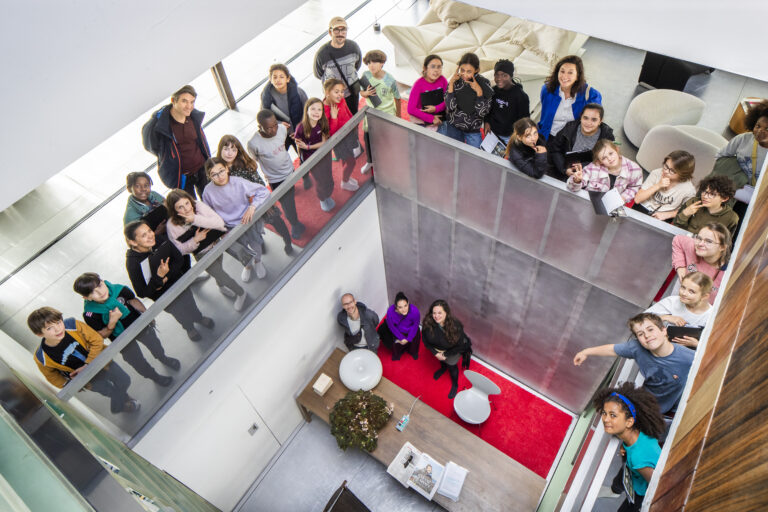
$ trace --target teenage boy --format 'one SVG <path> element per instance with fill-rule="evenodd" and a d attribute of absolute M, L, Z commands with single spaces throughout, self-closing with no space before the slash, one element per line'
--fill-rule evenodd
<path fill-rule="evenodd" d="M 579 119 L 566 123 L 556 136 L 549 138 L 547 145 L 547 152 L 552 170 L 552 176 L 565 182 L 574 172 L 582 170 L 582 162 L 566 167 L 566 152 L 578 152 L 591 151 L 599 139 L 615 140 L 612 128 L 603 122 L 604 114 L 604 109 L 602 105 L 595 103 L 588 103 L 584 108 Z"/>
<path fill-rule="evenodd" d="M 247 145 L 250 152 L 260 165 L 274 191 L 278 192 L 279 187 L 294 171 L 293 163 L 285 147 L 284 142 L 288 132 L 288 123 L 279 123 L 274 113 L 270 110 L 260 110 L 257 115 L 258 130 L 249 141 Z M 305 230 L 305 226 L 299 221 L 296 209 L 293 186 L 278 199 L 291 226 L 291 235 L 293 239 L 300 239 Z"/>
<path fill-rule="evenodd" d="M 363 62 L 369 69 L 363 73 L 363 77 L 370 85 L 368 89 L 360 91 L 360 95 L 365 98 L 368 106 L 390 114 L 399 118 L 401 114 L 401 105 L 400 96 L 396 81 L 392 75 L 383 70 L 383 66 L 387 58 L 385 52 L 378 50 L 371 50 L 363 57 Z M 361 169 L 362 174 L 366 173 L 372 168 L 371 152 L 366 151 L 367 162 Z M 364 135 L 366 146 L 370 148 L 366 122 Z M 371 100 L 375 96 L 379 101 Z"/>
<path fill-rule="evenodd" d="M 203 167 L 204 163 L 210 156 L 210 150 L 202 128 L 204 113 L 194 108 L 197 93 L 192 86 L 186 85 L 172 95 L 170 104 L 153 113 L 150 119 L 142 128 L 142 137 L 144 148 L 158 158 L 158 173 L 163 183 L 170 189 L 177 188 L 183 189 L 195 198 L 195 190 L 201 196 L 207 180 Z"/>
<path fill-rule="evenodd" d="M 154 232 L 144 221 L 135 221 L 125 225 L 124 234 L 129 248 L 126 254 L 126 267 L 133 289 L 138 296 L 156 300 L 179 279 L 190 267 L 189 255 L 182 255 L 174 245 L 167 241 L 160 244 L 156 243 Z M 191 341 L 199 341 L 201 337 L 194 324 L 198 323 L 209 329 L 214 327 L 213 319 L 203 316 L 197 306 L 190 290 L 185 288 L 166 309 L 184 328 Z"/>
<path fill-rule="evenodd" d="M 336 78 L 342 81 L 346 87 L 344 94 L 347 105 L 353 115 L 358 111 L 359 95 L 359 85 L 357 81 L 357 73 L 361 66 L 362 56 L 360 48 L 354 41 L 347 39 L 347 24 L 344 18 L 338 16 L 331 19 L 329 25 L 329 33 L 331 40 L 319 48 L 315 55 L 314 70 L 314 75 L 323 83 L 330 78 Z"/>
<path fill-rule="evenodd" d="M 739 216 L 728 203 L 735 193 L 735 187 L 733 182 L 729 177 L 722 175 L 710 175 L 700 181 L 697 196 L 686 201 L 680 208 L 674 220 L 674 225 L 687 230 L 695 234 L 703 227 L 710 223 L 716 222 L 725 226 L 730 232 L 733 238 L 739 221 Z"/>
<path fill-rule="evenodd" d="M 485 133 L 492 132 L 506 145 L 513 131 L 513 126 L 516 120 L 530 116 L 530 108 L 529 97 L 524 91 L 521 84 L 514 77 L 514 64 L 506 59 L 501 59 L 494 65 L 494 79 L 493 96 L 491 104 L 491 109 L 485 119 L 484 128 Z"/>
<path fill-rule="evenodd" d="M 609 344 L 587 348 L 577 353 L 573 361 L 576 366 L 580 366 L 589 356 L 622 357 L 635 360 L 645 380 L 643 386 L 657 398 L 662 414 L 674 414 L 686 383 L 695 352 L 689 348 L 671 342 L 668 338 L 666 328 L 658 315 L 651 313 L 641 313 L 631 318 L 628 322 L 629 328 L 637 338 L 621 344 Z"/>
<path fill-rule="evenodd" d="M 103 280 L 97 273 L 88 272 L 81 275 L 75 280 L 73 287 L 75 292 L 82 296 L 84 300 L 83 318 L 86 324 L 97 332 L 103 338 L 114 340 L 147 309 L 129 287 Z M 180 370 L 180 361 L 166 355 L 162 345 L 153 328 L 147 328 L 135 337 L 135 341 L 127 344 L 121 353 L 125 361 L 136 370 L 139 375 L 154 381 L 161 386 L 167 387 L 174 381 L 172 377 L 159 374 L 146 360 L 138 344 L 142 343 L 154 357 L 166 366 L 174 370 Z"/>
<path fill-rule="evenodd" d="M 100 354 L 104 347 L 103 338 L 87 325 L 72 318 L 64 319 L 61 312 L 51 307 L 43 307 L 34 311 L 28 316 L 27 323 L 30 330 L 37 336 L 42 337 L 41 344 L 34 354 L 35 361 L 41 373 L 55 387 L 62 388 Z M 107 365 L 89 381 L 85 388 L 108 397 L 110 401 L 110 409 L 113 414 L 121 412 L 137 412 L 141 405 L 126 393 L 131 382 L 130 377 L 113 361 Z"/>

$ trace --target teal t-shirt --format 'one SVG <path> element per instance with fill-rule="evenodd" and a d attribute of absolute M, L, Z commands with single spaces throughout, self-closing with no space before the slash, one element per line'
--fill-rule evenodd
<path fill-rule="evenodd" d="M 648 487 L 648 483 L 637 470 L 646 467 L 655 468 L 661 453 L 661 449 L 657 439 L 652 438 L 641 432 L 637 440 L 632 446 L 623 445 L 626 452 L 626 462 L 629 467 L 635 494 L 644 496 Z"/>
<path fill-rule="evenodd" d="M 362 74 L 376 90 L 376 95 L 380 98 L 381 102 L 377 109 L 391 114 L 396 116 L 396 110 L 395 101 L 400 101 L 400 96 L 395 79 L 391 74 L 385 73 L 384 77 L 380 79 L 374 77 L 370 71 L 366 71 Z M 368 106 L 373 107 L 371 100 L 367 99 Z"/>

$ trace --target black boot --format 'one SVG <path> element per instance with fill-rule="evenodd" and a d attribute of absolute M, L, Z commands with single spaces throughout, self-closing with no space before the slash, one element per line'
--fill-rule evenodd
<path fill-rule="evenodd" d="M 163 387 L 167 387 L 168 386 L 173 382 L 173 378 L 170 376 L 165 376 L 155 372 L 155 375 L 151 378 L 154 382 Z"/>
<path fill-rule="evenodd" d="M 458 373 L 459 375 L 458 365 L 453 365 L 449 367 L 449 374 L 452 382 L 452 386 L 449 393 L 448 398 L 452 399 L 456 396 L 458 388 Z"/>
<path fill-rule="evenodd" d="M 443 362 L 441 362 L 441 367 L 434 373 L 433 378 L 436 380 L 440 378 L 445 372 L 448 368 L 448 366 Z"/>
<path fill-rule="evenodd" d="M 159 361 L 163 364 L 169 368 L 170 368 L 177 371 L 180 369 L 181 365 L 179 360 L 175 358 L 166 356 L 165 356 Z"/>

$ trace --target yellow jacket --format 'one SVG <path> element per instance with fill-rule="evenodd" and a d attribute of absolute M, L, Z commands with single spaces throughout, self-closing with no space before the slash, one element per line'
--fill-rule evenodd
<path fill-rule="evenodd" d="M 76 340 L 88 353 L 85 363 L 87 364 L 93 361 L 100 353 L 104 347 L 103 338 L 93 329 L 84 323 L 73 318 L 68 318 L 64 320 L 66 332 Z M 64 387 L 70 380 L 69 375 L 75 369 L 57 363 L 46 354 L 43 349 L 44 339 L 40 346 L 35 352 L 34 357 L 40 371 L 50 383 L 58 388 Z"/>

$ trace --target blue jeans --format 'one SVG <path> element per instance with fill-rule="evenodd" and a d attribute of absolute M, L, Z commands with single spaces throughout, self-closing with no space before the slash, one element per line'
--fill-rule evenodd
<path fill-rule="evenodd" d="M 451 138 L 467 144 L 474 147 L 479 148 L 481 144 L 482 140 L 481 132 L 465 132 L 457 128 L 446 121 L 441 124 L 438 128 L 438 132 Z"/>

